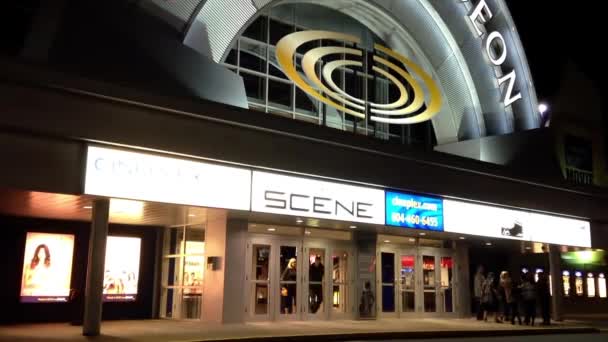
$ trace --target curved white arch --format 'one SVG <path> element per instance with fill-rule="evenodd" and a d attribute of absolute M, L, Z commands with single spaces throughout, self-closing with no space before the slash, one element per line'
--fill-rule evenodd
<path fill-rule="evenodd" d="M 433 124 L 439 144 L 488 135 L 509 133 L 516 126 L 522 129 L 534 128 L 536 120 L 536 98 L 529 70 L 518 35 L 509 12 L 503 0 L 486 0 L 489 6 L 496 8 L 495 19 L 496 29 L 507 31 L 511 33 L 508 37 L 515 47 L 507 62 L 511 65 L 519 65 L 521 69 L 518 75 L 518 89 L 525 99 L 506 109 L 499 101 L 501 92 L 496 80 L 496 70 L 484 56 L 481 44 L 471 33 L 471 27 L 467 17 L 471 8 L 470 2 L 447 0 L 335 0 L 330 1 L 314 0 L 207 0 L 186 31 L 184 43 L 218 62 L 229 52 L 231 45 L 248 24 L 263 12 L 265 5 L 270 7 L 290 3 L 310 3 L 332 8 L 353 17 L 382 38 L 390 48 L 414 58 L 417 63 L 430 72 L 439 85 L 444 99 L 444 108 L 442 113 L 433 119 Z M 508 121 L 514 116 L 521 124 L 509 125 Z"/>

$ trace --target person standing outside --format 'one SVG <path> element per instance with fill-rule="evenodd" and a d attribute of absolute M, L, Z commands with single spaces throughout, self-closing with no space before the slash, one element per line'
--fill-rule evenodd
<path fill-rule="evenodd" d="M 538 273 L 537 294 L 540 307 L 541 315 L 543 319 L 542 325 L 550 325 L 550 300 L 551 302 L 550 295 L 551 297 L 548 276 L 543 272 Z"/>
<path fill-rule="evenodd" d="M 487 322 L 489 314 L 494 313 L 494 320 L 497 324 L 501 322 L 498 317 L 496 313 L 497 301 L 497 290 L 495 286 L 494 281 L 495 281 L 493 272 L 489 272 L 482 286 L 481 297 L 481 306 L 483 313 L 483 320 Z"/>
<path fill-rule="evenodd" d="M 484 271 L 484 267 L 480 265 L 477 269 L 477 271 L 474 277 L 474 307 L 477 316 L 477 320 L 483 320 L 483 311 L 481 307 L 482 288 L 485 281 Z"/>
<path fill-rule="evenodd" d="M 503 320 L 506 321 L 513 319 L 513 305 L 514 301 L 513 294 L 513 283 L 510 275 L 507 271 L 503 271 L 500 275 L 500 285 L 501 289 L 503 305 Z"/>
<path fill-rule="evenodd" d="M 526 273 L 524 280 L 521 286 L 521 292 L 524 305 L 524 311 L 525 315 L 524 322 L 527 325 L 534 325 L 535 318 L 536 314 L 536 287 L 534 283 L 533 275 L 530 273 Z"/>

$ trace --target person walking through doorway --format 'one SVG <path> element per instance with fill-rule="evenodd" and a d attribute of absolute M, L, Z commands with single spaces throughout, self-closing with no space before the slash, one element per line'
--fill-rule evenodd
<path fill-rule="evenodd" d="M 309 267 L 309 279 L 310 283 L 309 288 L 310 292 L 309 305 L 310 313 L 316 313 L 322 305 L 323 301 L 323 280 L 325 271 L 324 266 L 321 262 L 321 255 L 316 255 L 313 263 Z"/>
<path fill-rule="evenodd" d="M 288 263 L 287 267 L 284 271 L 281 276 L 281 280 L 288 283 L 283 285 L 281 289 L 282 303 L 281 312 L 283 313 L 292 314 L 296 305 L 296 289 L 297 272 L 296 265 L 297 263 L 295 258 L 291 258 Z"/>

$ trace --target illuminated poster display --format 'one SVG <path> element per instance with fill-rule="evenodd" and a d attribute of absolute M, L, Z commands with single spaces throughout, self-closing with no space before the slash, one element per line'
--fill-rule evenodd
<path fill-rule="evenodd" d="M 185 241 L 185 251 L 183 250 L 184 242 L 182 242 L 182 253 L 186 254 L 184 262 L 184 274 L 183 285 L 188 288 L 184 288 L 184 294 L 202 294 L 202 290 L 204 265 L 205 242 L 199 241 Z"/>
<path fill-rule="evenodd" d="M 138 290 L 138 283 L 140 263 L 141 239 L 132 237 L 109 236 L 107 240 L 105 262 L 105 270 L 103 288 L 103 297 L 104 301 L 135 301 Z"/>
<path fill-rule="evenodd" d="M 605 275 L 602 273 L 601 272 L 598 276 L 598 287 L 599 297 L 602 298 L 607 298 L 607 294 L 606 283 Z"/>
<path fill-rule="evenodd" d="M 68 234 L 59 234 L 28 232 L 26 237 L 21 288 L 21 302 L 27 303 L 50 302 L 67 302 L 69 297 L 74 245 L 74 235 Z"/>
<path fill-rule="evenodd" d="M 578 296 L 582 296 L 583 294 L 583 282 L 582 273 L 578 271 L 576 272 L 575 273 L 575 287 L 576 295 Z"/>
<path fill-rule="evenodd" d="M 593 274 L 592 273 L 588 273 L 587 278 L 587 296 L 590 297 L 594 297 L 596 296 L 595 285 L 595 278 Z"/>
<path fill-rule="evenodd" d="M 393 226 L 439 231 L 443 231 L 443 200 L 439 198 L 422 196 L 390 191 L 387 191 L 385 196 L 386 202 L 385 206 L 386 210 L 386 224 Z"/>
<path fill-rule="evenodd" d="M 564 291 L 564 295 L 565 297 L 569 297 L 571 288 L 570 285 L 570 272 L 568 271 L 563 271 L 562 276 L 563 287 Z"/>

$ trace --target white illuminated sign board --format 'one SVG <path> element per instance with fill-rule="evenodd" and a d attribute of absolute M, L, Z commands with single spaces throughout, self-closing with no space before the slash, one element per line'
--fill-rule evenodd
<path fill-rule="evenodd" d="M 229 209 L 250 210 L 250 193 L 251 171 L 244 169 L 134 152 L 89 146 L 87 156 L 85 182 L 85 194 L 112 197 L 149 201 Z"/>
<path fill-rule="evenodd" d="M 385 224 L 384 190 L 376 189 L 297 177 L 254 171 L 252 181 L 252 211 L 297 216 L 378 224 Z"/>
<path fill-rule="evenodd" d="M 451 200 L 444 200 L 444 231 L 448 232 L 488 237 L 510 239 L 582 247 L 591 247 L 590 226 L 589 222 L 579 220 L 529 212 L 495 207 Z"/>

